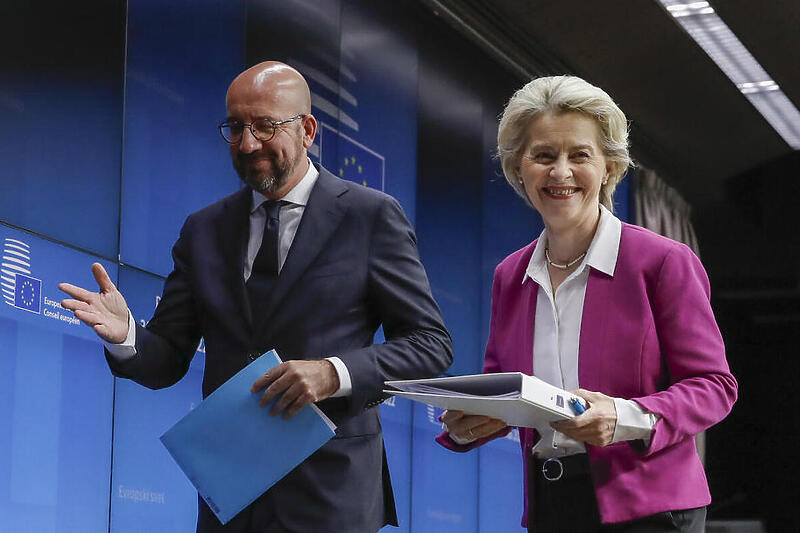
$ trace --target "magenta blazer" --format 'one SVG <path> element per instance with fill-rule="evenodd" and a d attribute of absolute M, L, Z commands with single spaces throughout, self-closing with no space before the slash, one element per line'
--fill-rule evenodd
<path fill-rule="evenodd" d="M 592 269 L 588 281 L 581 324 L 579 351 L 579 381 L 581 388 L 635 401 L 648 411 L 662 416 L 655 425 L 649 447 L 644 447 L 643 441 L 620 442 L 604 447 L 587 446 L 600 515 L 603 523 L 623 522 L 663 511 L 703 507 L 711 501 L 704 470 L 695 447 L 694 436 L 726 417 L 737 397 L 737 384 L 728 367 L 723 341 L 711 308 L 709 281 L 701 262 L 687 246 L 624 222 L 614 277 Z M 485 354 L 484 372 L 520 371 L 530 375 L 533 368 L 532 348 L 538 285 L 531 280 L 521 283 L 537 241 L 505 258 L 496 268 L 493 286 L 490 331 Z M 456 445 L 445 432 L 436 441 L 453 451 L 466 451 L 508 433 L 508 429 L 466 446 Z M 520 428 L 524 473 L 536 438 L 534 429 Z M 536 507 L 529 509 L 526 493 L 522 526 Z"/>

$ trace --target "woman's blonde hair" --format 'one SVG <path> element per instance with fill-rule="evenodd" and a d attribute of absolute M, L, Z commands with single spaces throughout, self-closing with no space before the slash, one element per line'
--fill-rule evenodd
<path fill-rule="evenodd" d="M 530 201 L 520 180 L 519 170 L 523 151 L 526 147 L 528 127 L 534 118 L 546 113 L 578 112 L 594 119 L 599 127 L 599 144 L 607 161 L 612 165 L 607 181 L 600 189 L 600 203 L 613 212 L 613 195 L 616 187 L 623 177 L 627 168 L 632 164 L 628 149 L 628 124 L 625 115 L 606 92 L 576 76 L 552 76 L 534 79 L 515 92 L 507 104 L 500 121 L 498 135 L 498 153 L 506 180 L 517 193 L 530 205 Z"/>

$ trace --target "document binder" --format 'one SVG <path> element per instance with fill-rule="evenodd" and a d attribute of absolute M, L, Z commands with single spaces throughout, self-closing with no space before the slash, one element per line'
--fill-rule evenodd
<path fill-rule="evenodd" d="M 576 398 L 583 403 L 577 396 L 534 377 L 518 372 L 471 375 L 415 380 L 387 381 L 385 393 L 445 409 L 463 411 L 468 414 L 485 415 L 505 421 L 509 426 L 547 428 L 550 422 L 575 417 L 568 404 L 569 400 Z"/>
<path fill-rule="evenodd" d="M 306 406 L 289 420 L 269 415 L 269 406 L 262 408 L 257 405 L 263 392 L 253 394 L 249 391 L 256 379 L 281 362 L 274 350 L 262 355 L 221 386 L 162 436 L 161 441 L 222 524 L 226 523 L 325 443 L 334 435 L 335 425 L 313 404 Z"/>

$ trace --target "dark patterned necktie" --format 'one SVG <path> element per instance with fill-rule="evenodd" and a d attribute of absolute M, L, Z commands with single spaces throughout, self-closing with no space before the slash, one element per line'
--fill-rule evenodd
<path fill-rule="evenodd" d="M 279 254 L 279 230 L 280 222 L 279 218 L 280 208 L 285 202 L 275 200 L 267 200 L 262 205 L 266 213 L 266 220 L 261 245 L 252 265 L 251 274 L 246 284 L 252 316 L 254 323 L 258 320 L 258 311 L 268 298 L 278 278 Z"/>

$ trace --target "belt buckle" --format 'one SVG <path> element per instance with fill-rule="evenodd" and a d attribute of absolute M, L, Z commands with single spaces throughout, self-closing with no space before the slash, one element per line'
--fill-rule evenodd
<path fill-rule="evenodd" d="M 551 482 L 560 480 L 562 478 L 564 471 L 564 466 L 559 458 L 548 458 L 542 463 L 542 467 L 541 471 L 544 479 Z M 553 475 L 551 476 L 548 472 L 548 468 L 551 462 L 553 466 L 557 466 L 559 470 L 557 475 Z"/>

